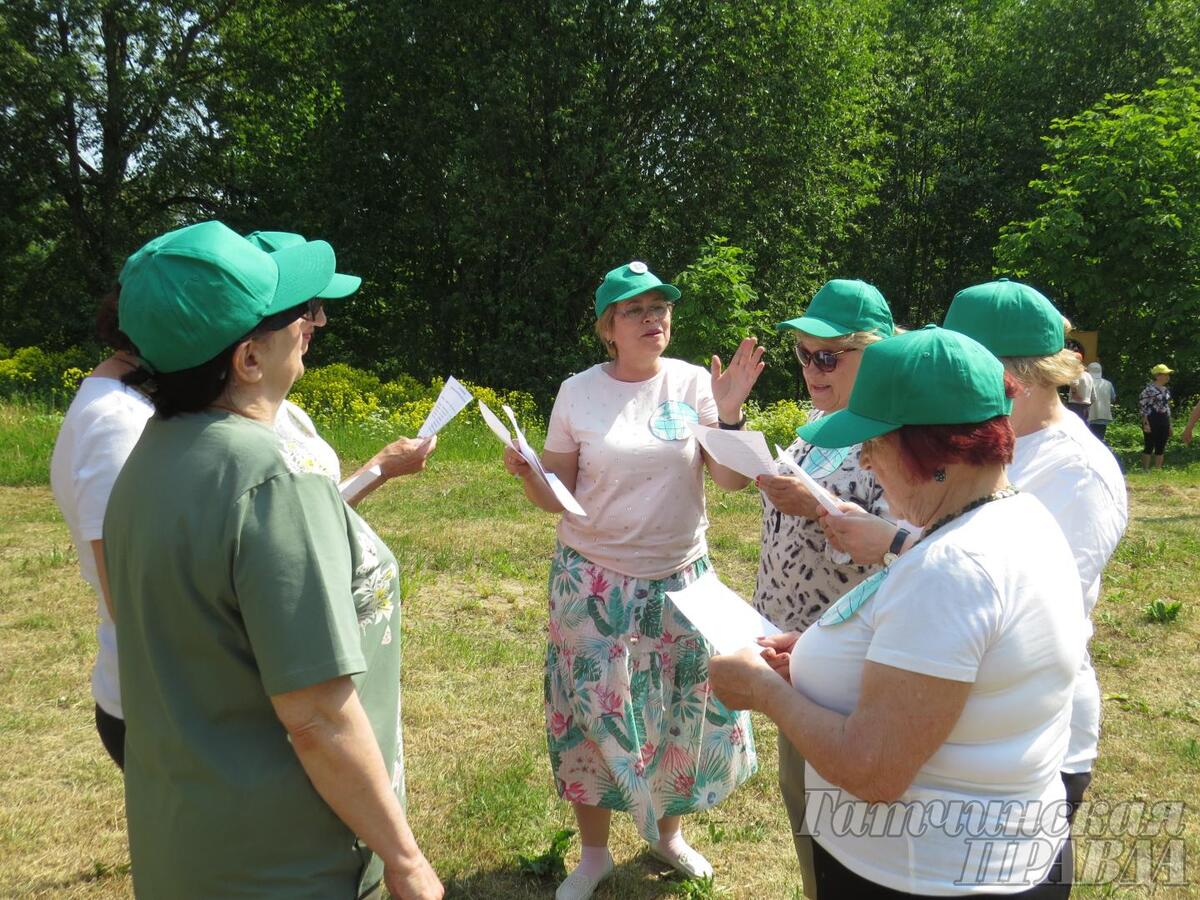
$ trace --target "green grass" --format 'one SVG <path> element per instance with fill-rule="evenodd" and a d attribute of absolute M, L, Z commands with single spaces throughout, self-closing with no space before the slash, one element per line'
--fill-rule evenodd
<path fill-rule="evenodd" d="M 550 898 L 555 882 L 522 871 L 521 859 L 535 860 L 551 851 L 556 834 L 574 825 L 569 809 L 555 798 L 542 731 L 541 692 L 545 589 L 555 518 L 531 509 L 501 465 L 499 444 L 486 432 L 478 444 L 449 432 L 424 473 L 384 486 L 361 509 L 395 551 L 404 571 L 404 720 L 410 811 L 415 832 L 454 898 Z M 94 733 L 88 675 L 94 651 L 94 600 L 78 575 L 74 552 L 45 482 L 27 481 L 37 462 L 30 454 L 24 472 L 0 489 L 0 711 L 0 897 L 118 898 L 131 895 L 120 780 Z M 1200 761 L 1200 617 L 1192 614 L 1200 540 L 1200 464 L 1129 476 L 1134 521 L 1105 576 L 1092 649 L 1104 696 L 1104 730 L 1091 801 L 1182 799 L 1189 804 L 1181 840 L 1190 860 L 1200 860 L 1200 830 L 1195 809 Z M 683 883 L 649 859 L 626 816 L 615 817 L 612 847 L 618 871 L 596 895 L 599 900 L 692 896 L 785 900 L 802 896 L 776 778 L 775 727 L 755 716 L 761 771 L 719 808 L 688 819 L 688 838 L 715 863 L 717 877 L 711 886 Z M 710 492 L 711 543 L 717 570 L 733 588 L 747 597 L 753 589 L 759 533 L 758 498 L 749 490 L 734 496 Z M 20 442 L 48 456 L 53 437 L 38 418 L 0 407 L 0 446 Z M 1073 897 L 1151 897 L 1145 887 L 1080 886 Z M 1162 624 L 1146 621 L 1144 607 L 1155 599 L 1185 604 L 1176 620 Z M 1081 861 L 1106 838 L 1104 820 L 1078 842 Z M 1194 889 L 1160 886 L 1155 897 L 1195 897 Z M 355 454 L 342 447 L 345 458 L 365 460 L 376 447 L 365 443 Z M 579 857 L 577 836 L 564 849 L 568 867 Z M 1188 878 L 1200 881 L 1199 863 L 1189 862 Z M 1155 861 L 1163 853 L 1163 839 L 1154 839 Z"/>

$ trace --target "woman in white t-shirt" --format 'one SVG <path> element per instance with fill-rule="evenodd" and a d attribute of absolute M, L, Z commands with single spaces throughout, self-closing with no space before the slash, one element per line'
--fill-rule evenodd
<path fill-rule="evenodd" d="M 1125 482 L 1115 458 L 1078 417 L 1069 413 L 1060 400 L 1057 390 L 1077 376 L 1080 365 L 1076 354 L 1063 346 L 1069 324 L 1046 297 L 1028 285 L 1002 279 L 960 290 L 947 311 L 945 327 L 972 336 L 996 355 L 1021 386 L 1014 400 L 1012 418 L 1017 441 L 1008 476 L 1014 485 L 1037 498 L 1053 516 L 1070 544 L 1081 584 L 1085 622 L 1084 645 L 1072 703 L 1071 740 L 1061 768 L 1072 816 L 1087 789 L 1098 750 L 1101 699 L 1097 678 L 1085 646 L 1092 633 L 1090 617 L 1099 596 L 1102 571 L 1126 529 L 1128 510 Z"/>
<path fill-rule="evenodd" d="M 841 598 L 796 644 L 790 655 L 790 684 L 751 649 L 710 662 L 714 692 L 731 707 L 758 709 L 771 717 L 807 761 L 808 825 L 813 838 L 818 894 L 825 897 L 976 896 L 1067 897 L 1071 887 L 1048 878 L 1066 834 L 1064 790 L 1058 771 L 1069 737 L 1070 697 L 1082 649 L 1082 606 L 1070 549 L 1053 519 L 1040 503 L 1010 486 L 1005 469 L 1016 441 L 1007 416 L 1016 387 L 987 349 L 961 334 L 930 326 L 867 347 L 848 407 L 801 428 L 801 435 L 820 447 L 864 443 L 862 464 L 876 474 L 892 511 L 924 529 L 920 540 L 898 559 Z"/>
<path fill-rule="evenodd" d="M 863 566 L 828 542 L 820 524 L 819 504 L 800 479 L 778 462 L 779 474 L 757 478 L 763 502 L 760 558 L 753 603 L 756 610 L 785 632 L 772 646 L 784 656 L 801 633 L 813 624 L 837 598 L 877 571 L 881 561 Z M 884 296 L 873 286 L 860 280 L 833 279 L 820 288 L 802 316 L 778 324 L 777 329 L 795 332 L 795 351 L 813 407 L 810 422 L 846 407 L 865 347 L 894 334 L 894 322 Z M 860 446 L 822 449 L 799 437 L 786 450 L 797 464 L 834 495 L 875 515 L 889 515 L 880 485 L 859 463 Z M 816 898 L 811 843 L 803 828 L 805 802 L 804 761 L 787 741 L 779 743 L 779 779 L 781 794 L 788 813 L 806 897 Z M 910 531 L 893 525 L 891 541 L 898 550 L 904 546 Z"/>
<path fill-rule="evenodd" d="M 545 679 L 546 723 L 551 761 L 559 794 L 573 804 L 583 844 L 580 864 L 558 888 L 557 900 L 585 900 L 614 868 L 607 847 L 611 810 L 627 810 L 655 856 L 690 877 L 711 875 L 711 865 L 682 839 L 681 815 L 714 807 L 757 768 L 748 715 L 732 713 L 710 697 L 707 678 L 708 646 L 666 596 L 712 569 L 705 540 L 704 468 L 724 489 L 741 489 L 748 480 L 706 458 L 688 424 L 742 428 L 741 406 L 762 369 L 762 349 L 744 339 L 725 372 L 714 356 L 711 371 L 662 356 L 670 339 L 672 306 L 681 293 L 636 261 L 610 271 L 595 294 L 596 329 L 612 358 L 564 381 L 550 417 L 542 462 L 575 496 L 587 515 L 566 512 L 547 484 L 511 447 L 505 449 L 505 468 L 522 478 L 527 496 L 536 506 L 562 515 L 550 574 L 549 629 Z"/>
<path fill-rule="evenodd" d="M 117 306 L 120 290 L 115 290 L 103 299 L 97 316 L 97 335 L 104 344 L 117 350 L 84 378 L 64 417 L 51 459 L 50 479 L 53 493 L 71 534 L 83 578 L 96 592 L 98 617 L 97 636 L 98 651 L 91 678 L 97 732 L 109 756 L 123 770 L 125 728 L 119 685 L 116 635 L 103 552 L 102 525 L 113 484 L 154 409 L 143 393 L 122 383 L 120 379 L 138 367 L 132 344 L 118 328 Z"/>

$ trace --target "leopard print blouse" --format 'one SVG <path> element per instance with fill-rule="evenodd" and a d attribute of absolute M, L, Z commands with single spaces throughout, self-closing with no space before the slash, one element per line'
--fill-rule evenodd
<path fill-rule="evenodd" d="M 817 620 L 832 603 L 881 567 L 855 565 L 849 556 L 828 545 L 823 531 L 816 520 L 781 513 L 763 494 L 763 505 L 760 563 L 753 602 L 754 608 L 784 631 L 803 631 Z M 846 450 L 821 450 L 798 438 L 786 451 L 819 482 L 839 498 L 855 503 L 872 513 L 892 520 L 883 493 L 872 474 L 859 468 L 860 444 Z M 779 474 L 787 474 L 780 464 Z"/>

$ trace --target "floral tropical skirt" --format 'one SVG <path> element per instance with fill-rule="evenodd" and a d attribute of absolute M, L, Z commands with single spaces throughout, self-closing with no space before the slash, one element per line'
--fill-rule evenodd
<path fill-rule="evenodd" d="M 559 795 L 571 802 L 631 812 L 641 834 L 650 841 L 658 838 L 657 819 L 705 810 L 717 804 L 756 770 L 757 762 L 748 712 L 730 712 L 711 694 L 708 684 L 709 646 L 664 593 L 684 587 L 712 567 L 706 556 L 669 577 L 655 580 L 632 578 L 594 564 L 570 548 L 558 543 L 549 579 L 549 631 L 544 688 L 549 751 Z"/>

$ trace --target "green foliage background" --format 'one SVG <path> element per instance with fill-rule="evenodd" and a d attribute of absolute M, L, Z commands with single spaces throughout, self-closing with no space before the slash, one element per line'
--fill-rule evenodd
<path fill-rule="evenodd" d="M 1200 37 L 1197 0 L 537 0 L 317 3 L 288 0 L 177 2 L 8 0 L 0 9 L 0 315 L 7 344 L 56 352 L 89 344 L 94 300 L 113 285 L 125 255 L 161 230 L 214 216 L 241 230 L 286 229 L 332 241 L 342 269 L 364 275 L 364 289 L 338 307 L 313 351 L 313 363 L 343 362 L 395 383 L 405 374 L 425 384 L 445 374 L 532 394 L 543 414 L 561 378 L 601 357 L 591 333 L 591 295 L 604 270 L 634 257 L 686 285 L 673 351 L 694 360 L 732 353 L 735 337 L 750 330 L 770 347 L 759 402 L 797 396 L 800 382 L 772 323 L 795 315 L 830 276 L 863 277 L 880 286 L 904 325 L 937 320 L 956 289 L 997 274 L 1018 274 L 1046 288 L 1082 328 L 1101 328 L 1101 357 L 1126 398 L 1152 352 L 1184 371 L 1195 367 L 1196 149 L 1194 81 Z M 1181 372 L 1180 395 L 1200 388 Z"/>

